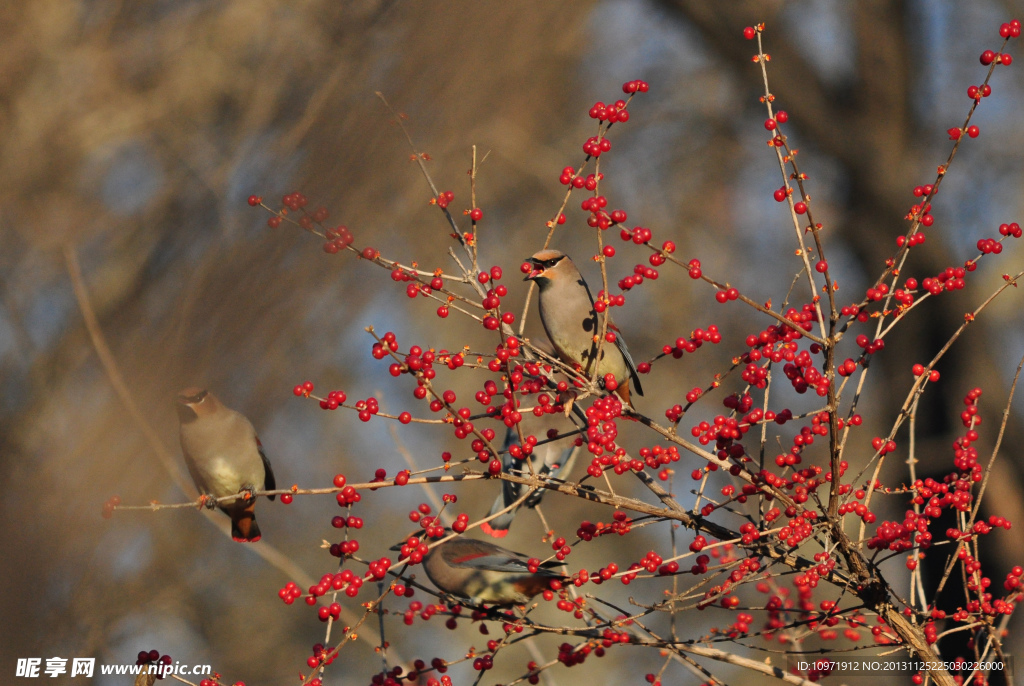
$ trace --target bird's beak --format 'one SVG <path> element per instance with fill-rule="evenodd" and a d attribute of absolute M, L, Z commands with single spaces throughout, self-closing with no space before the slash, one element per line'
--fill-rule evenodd
<path fill-rule="evenodd" d="M 544 274 L 544 270 L 536 266 L 534 266 L 528 274 L 524 277 L 524 281 L 532 281 Z"/>

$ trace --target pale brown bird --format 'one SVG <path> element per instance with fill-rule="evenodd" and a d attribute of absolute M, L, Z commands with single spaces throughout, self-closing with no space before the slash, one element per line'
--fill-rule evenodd
<path fill-rule="evenodd" d="M 542 324 L 559 358 L 568 365 L 577 365 L 589 376 L 603 386 L 606 375 L 612 374 L 617 382 L 616 392 L 626 404 L 630 405 L 630 380 L 639 396 L 643 394 L 635 363 L 631 357 L 622 334 L 609 317 L 607 327 L 615 336 L 614 344 L 606 342 L 601 348 L 601 359 L 594 363 L 599 346 L 600 322 L 590 290 L 575 264 L 562 252 L 555 250 L 542 250 L 528 259 L 532 269 L 524 279 L 536 282 L 540 290 L 538 301 Z"/>
<path fill-rule="evenodd" d="M 217 397 L 205 389 L 191 387 L 179 392 L 177 400 L 177 410 L 180 422 L 180 439 L 184 458 L 190 474 L 200 494 L 208 497 L 208 507 L 214 507 L 213 499 L 248 492 L 251 496 L 216 505 L 232 520 L 232 536 L 235 541 L 252 542 L 260 540 L 261 533 L 254 516 L 255 494 L 265 490 L 274 490 L 276 486 L 275 477 L 253 426 L 246 417 L 222 404 Z"/>
<path fill-rule="evenodd" d="M 423 561 L 426 574 L 438 589 L 451 595 L 471 600 L 475 604 L 485 603 L 501 607 L 524 604 L 537 595 L 549 589 L 552 580 L 562 581 L 568 577 L 549 569 L 562 564 L 555 561 L 544 563 L 534 572 L 530 572 L 527 556 L 484 541 L 466 538 L 455 538 L 431 549 Z"/>

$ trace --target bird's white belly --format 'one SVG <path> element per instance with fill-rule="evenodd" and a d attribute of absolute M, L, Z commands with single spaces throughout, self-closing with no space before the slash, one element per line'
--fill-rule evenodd
<path fill-rule="evenodd" d="M 250 485 L 258 488 L 263 486 L 264 475 L 260 469 L 261 474 L 256 474 L 254 470 L 247 470 L 252 473 L 241 472 L 227 460 L 220 456 L 204 464 L 200 469 L 206 487 L 210 493 L 216 497 L 222 497 L 235 494 L 245 485 Z"/>

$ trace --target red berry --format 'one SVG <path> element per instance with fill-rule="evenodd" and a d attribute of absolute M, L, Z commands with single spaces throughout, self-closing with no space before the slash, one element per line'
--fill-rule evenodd
<path fill-rule="evenodd" d="M 757 34 L 756 30 L 753 27 L 749 26 L 743 29 L 743 35 L 745 39 L 750 40 L 754 39 Z"/>
<path fill-rule="evenodd" d="M 259 206 L 262 202 L 262 198 L 257 195 L 251 195 L 248 199 L 248 204 L 251 206 Z"/>

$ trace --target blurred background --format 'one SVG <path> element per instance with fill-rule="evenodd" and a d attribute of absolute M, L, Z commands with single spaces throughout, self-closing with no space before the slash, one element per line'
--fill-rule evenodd
<path fill-rule="evenodd" d="M 202 384 L 254 421 L 281 485 L 326 486 L 338 471 L 360 480 L 407 466 L 384 420 L 362 424 L 353 412 L 325 412 L 290 393 L 304 379 L 359 399 L 378 394 L 383 411 L 424 413 L 407 379 L 395 380 L 371 357 L 366 325 L 396 332 L 402 345 L 486 349 L 494 343 L 477 324 L 458 316 L 437 320 L 434 303 L 408 299 L 387 272 L 345 254 L 326 255 L 317 240 L 293 228 L 269 229 L 266 213 L 245 204 L 253 192 L 275 205 L 282 194 L 298 189 L 386 257 L 450 270 L 448 233 L 404 139 L 373 91 L 382 91 L 406 121 L 439 187 L 455 191 L 455 216 L 468 207 L 471 146 L 488 155 L 478 174 L 482 264 L 503 266 L 513 303 L 526 295 L 516 267 L 540 246 L 564 192 L 557 179 L 595 127 L 586 112 L 596 100 L 614 101 L 626 79 L 642 78 L 652 85 L 612 133 L 613 151 L 601 159 L 610 203 L 702 263 L 706 273 L 760 300 L 781 299 L 797 271 L 791 223 L 771 193 L 781 184 L 775 156 L 766 149 L 760 75 L 742 27 L 765 20 L 771 83 L 809 182 L 841 303 L 856 302 L 892 251 L 918 184 L 931 183 L 970 104 L 965 90 L 985 77 L 977 55 L 999 46 L 998 24 L 1024 13 L 1017 2 L 608 0 L 515 3 L 271 0 L 39 0 L 0 3 L 0 343 L 0 467 L 3 476 L 0 669 L 13 676 L 16 657 L 95 656 L 100 663 L 134 662 L 138 650 L 157 649 L 184 663 L 210 663 L 231 682 L 260 686 L 295 679 L 324 629 L 305 605 L 283 606 L 276 593 L 284 584 L 336 570 L 320 542 L 337 538 L 332 497 L 259 504 L 265 557 L 221 534 L 227 518 L 184 510 L 99 515 L 112 494 L 131 504 L 185 501 L 173 397 L 183 386 Z M 975 256 L 977 238 L 995 236 L 1000 222 L 1020 221 L 1024 139 L 1021 66 L 1000 67 L 974 120 L 982 134 L 962 147 L 932 211 L 937 220 L 904 272 L 922 278 Z M 770 324 L 739 305 L 718 307 L 709 288 L 666 266 L 615 314 L 638 361 L 699 326 L 718 324 L 726 340 L 646 376 L 639 408 L 653 417 L 728 366 L 746 336 Z M 984 388 L 981 454 L 987 456 L 1017 362 L 1024 351 L 1019 293 L 1007 292 L 939 365 L 943 379 L 924 396 L 918 422 L 919 475 L 949 472 L 964 394 L 976 385 Z M 861 406 L 867 422 L 847 454 L 856 467 L 873 435 L 887 430 L 912 381 L 910 365 L 929 360 L 973 308 L 1022 264 L 1020 243 L 1010 241 L 999 259 L 984 261 L 965 289 L 915 310 L 877 359 Z M 996 589 L 1011 566 L 1024 561 L 1020 411 L 1014 411 L 983 512 L 1010 517 L 1016 528 L 992 534 L 986 564 Z M 411 525 L 404 514 L 426 499 L 422 489 L 407 487 L 364 496 L 363 555 L 378 556 Z M 454 658 L 488 640 L 467 624 L 452 635 L 436 622 L 407 629 L 393 616 L 387 635 L 401 658 Z M 575 552 L 574 568 L 633 562 L 666 540 L 666 525 Z M 593 238 L 574 199 L 553 244 L 577 256 L 594 285 Z M 574 669 L 570 677 L 638 682 L 635 660 L 654 655 L 614 651 Z M 456 445 L 449 432 L 412 425 L 398 435 L 422 467 Z M 349 645 L 328 683 L 365 683 L 380 663 L 370 644 Z M 609 519 L 607 510 L 564 501 L 546 509 L 553 528 L 571 535 L 581 519 Z M 543 555 L 536 514 L 525 513 L 505 544 Z M 482 516 L 498 487 L 480 482 L 458 489 L 460 511 Z M 503 653 L 487 683 L 512 681 L 535 656 L 519 647 Z M 610 277 L 622 277 L 648 254 L 617 241 Z M 482 377 L 442 373 L 443 380 L 468 400 Z M 693 635 L 731 620 L 711 611 L 687 620 Z M 709 668 L 730 683 L 752 683 L 756 676 L 714 663 Z M 776 398 L 798 410 L 818 406 L 779 387 Z M 903 451 L 886 474 L 896 484 L 907 479 Z M 698 683 L 697 677 L 673 665 L 665 683 Z M 716 401 L 701 406 L 688 426 L 717 412 Z M 465 664 L 451 671 L 458 684 L 473 678 Z M 608 590 L 624 604 L 637 587 Z M 545 683 L 565 683 L 568 672 L 555 669 Z M 526 333 L 543 335 L 534 309 Z M 686 478 L 675 491 L 691 504 Z M 1006 647 L 1021 654 L 1019 631 Z M 903 562 L 886 563 L 897 581 Z M 540 641 L 547 655 L 561 640 Z M 647 438 L 624 436 L 633 449 Z"/>

